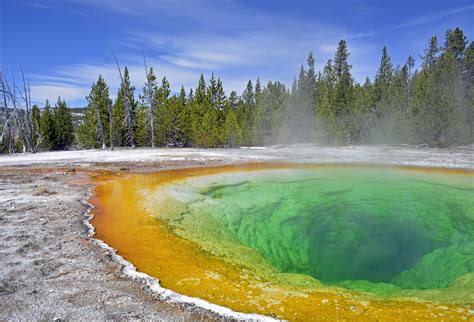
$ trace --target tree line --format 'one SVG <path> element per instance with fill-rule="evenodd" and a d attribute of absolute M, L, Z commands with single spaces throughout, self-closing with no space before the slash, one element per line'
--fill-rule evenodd
<path fill-rule="evenodd" d="M 74 131 L 71 113 L 64 99 L 58 98 L 57 102 L 53 110 L 47 100 L 42 113 L 38 106 L 31 104 L 31 95 L 30 86 L 22 71 L 22 84 L 18 87 L 14 80 L 10 81 L 7 76 L 7 70 L 4 66 L 0 68 L 0 153 L 35 152 L 40 149 L 47 150 L 63 150 L 68 148 L 74 143 Z"/>
<path fill-rule="evenodd" d="M 357 83 L 351 73 L 350 52 L 346 42 L 341 39 L 334 56 L 317 72 L 315 68 L 315 58 L 310 51 L 305 66 L 301 66 L 298 76 L 289 88 L 279 81 L 262 84 L 258 78 L 254 83 L 250 79 L 240 97 L 235 90 L 227 96 L 220 78 L 212 75 L 207 83 L 202 73 L 195 89 L 186 90 L 182 86 L 180 92 L 172 95 L 166 76 L 159 81 L 153 68 L 148 68 L 145 63 L 146 82 L 137 96 L 127 68 L 122 72 L 117 62 L 121 81 L 116 99 L 112 100 L 105 80 L 100 74 L 88 95 L 83 121 L 75 133 L 77 146 L 85 148 L 101 148 L 123 146 L 166 146 L 227 147 L 283 144 L 307 142 L 338 145 L 353 144 L 424 144 L 434 147 L 446 147 L 473 144 L 474 104 L 474 43 L 468 41 L 462 30 L 458 28 L 446 32 L 444 44 L 440 45 L 436 36 L 430 37 L 421 56 L 421 68 L 415 69 L 415 58 L 410 55 L 402 66 L 393 66 L 387 47 L 383 48 L 378 70 L 373 80 L 367 78 L 363 84 Z M 71 135 L 66 139 L 52 139 L 40 126 L 39 130 L 45 148 L 61 149 L 72 143 Z M 46 107 L 36 123 L 43 124 L 48 113 Z M 56 126 L 52 133 L 64 133 L 59 121 L 55 121 Z M 59 105 L 65 105 L 65 101 L 59 100 L 53 114 L 58 113 Z M 66 132 L 71 134 L 72 130 L 68 122 Z"/>

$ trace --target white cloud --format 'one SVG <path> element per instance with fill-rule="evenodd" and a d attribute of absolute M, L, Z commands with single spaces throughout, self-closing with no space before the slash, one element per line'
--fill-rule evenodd
<path fill-rule="evenodd" d="M 247 6 L 238 1 L 230 0 L 213 1 L 209 0 L 186 1 L 182 0 L 103 0 L 99 1 L 81 0 L 49 0 L 46 4 L 37 0 L 17 0 L 29 5 L 48 8 L 64 8 L 64 2 L 68 2 L 68 13 L 73 12 L 79 14 L 94 13 L 94 19 L 98 19 L 98 15 L 112 15 L 129 16 L 140 22 L 127 27 L 126 34 L 121 34 L 121 26 L 117 25 L 116 31 L 118 35 L 113 46 L 119 53 L 118 57 L 122 66 L 128 64 L 132 82 L 140 93 L 145 79 L 145 74 L 142 59 L 142 52 L 146 51 L 148 65 L 154 67 L 159 79 L 166 75 L 174 91 L 178 91 L 182 84 L 188 89 L 196 86 L 200 73 L 204 72 L 207 80 L 212 72 L 221 77 L 228 93 L 234 89 L 242 91 L 248 79 L 279 80 L 291 86 L 291 79 L 298 74 L 300 64 L 305 64 L 307 52 L 312 51 L 316 60 L 316 67 L 321 68 L 329 58 L 333 58 L 339 39 L 346 39 L 351 53 L 349 58 L 356 80 L 363 82 L 365 77 L 374 75 L 382 48 L 374 45 L 372 36 L 441 19 L 448 16 L 474 10 L 474 5 L 431 14 L 382 30 L 349 30 L 336 21 L 323 24 L 311 19 L 301 19 L 290 12 L 279 14 L 271 10 L 258 10 L 256 6 Z M 120 81 L 115 64 L 86 61 L 81 64 L 58 66 L 32 78 L 32 97 L 40 102 L 46 98 L 54 100 L 60 95 L 80 105 L 99 74 L 103 75 L 111 89 L 111 95 L 115 96 Z M 168 29 L 167 21 L 183 22 L 178 29 Z"/>
<path fill-rule="evenodd" d="M 172 64 L 183 67 L 193 68 L 202 70 L 209 69 L 216 69 L 218 65 L 214 64 L 200 61 L 196 61 L 191 59 L 186 58 L 182 58 L 174 56 L 163 56 L 162 58 L 164 59 Z"/>
<path fill-rule="evenodd" d="M 197 85 L 200 72 L 204 72 L 207 80 L 212 72 L 221 77 L 227 92 L 234 90 L 242 91 L 248 79 L 279 80 L 291 85 L 291 80 L 298 72 L 300 64 L 305 64 L 307 53 L 312 50 L 318 67 L 322 66 L 328 59 L 333 57 L 339 39 L 350 39 L 351 63 L 355 66 L 367 58 L 359 53 L 361 48 L 371 44 L 364 38 L 372 34 L 363 32 L 352 33 L 339 26 L 333 25 L 322 25 L 313 21 L 303 21 L 289 16 L 272 14 L 265 12 L 254 13 L 231 0 L 215 2 L 200 0 L 186 3 L 174 0 L 157 1 L 143 0 L 136 2 L 121 0 L 106 0 L 93 2 L 84 0 L 68 0 L 86 7 L 96 7 L 108 12 L 126 15 L 140 15 L 139 19 L 156 15 L 155 20 L 159 20 L 160 15 L 170 15 L 182 19 L 198 20 L 204 24 L 209 23 L 212 27 L 207 30 L 181 30 L 179 34 L 167 35 L 162 29 L 158 32 L 151 29 L 139 29 L 131 30 L 117 40 L 115 46 L 119 51 L 118 58 L 122 66 L 128 65 L 133 83 L 140 92 L 145 79 L 142 57 L 142 52 L 147 51 L 147 65 L 154 67 L 160 79 L 164 76 L 168 78 L 174 91 L 178 91 L 182 84 L 188 89 Z M 82 101 L 99 74 L 103 75 L 111 89 L 111 93 L 114 97 L 120 80 L 115 64 L 84 63 L 67 66 L 59 66 L 44 75 L 34 75 L 33 80 L 38 89 L 43 88 L 46 92 L 40 95 L 41 99 L 48 95 L 55 97 L 60 93 L 68 94 L 72 100 Z M 214 26 L 219 23 L 232 26 L 221 32 L 216 32 Z M 356 77 L 361 81 L 366 75 L 359 79 L 359 71 Z"/>
<path fill-rule="evenodd" d="M 31 95 L 33 103 L 41 105 L 48 99 L 52 106 L 59 96 L 65 99 L 69 102 L 71 102 L 84 99 L 88 92 L 88 87 L 75 86 L 60 84 L 51 83 L 51 84 L 44 83 L 37 85 L 31 85 Z"/>
<path fill-rule="evenodd" d="M 441 12 L 433 13 L 426 15 L 410 21 L 405 22 L 401 24 L 391 27 L 390 30 L 396 30 L 411 27 L 422 24 L 430 22 L 439 20 L 445 17 L 470 11 L 474 11 L 474 5 L 468 5 L 470 6 L 461 7 Z"/>
<path fill-rule="evenodd" d="M 278 35 L 263 33 L 256 33 L 252 35 L 242 35 L 230 37 L 205 37 L 199 42 L 185 37 L 168 40 L 161 37 L 159 43 L 145 39 L 141 40 L 143 45 L 152 43 L 150 50 L 160 52 L 161 47 L 172 47 L 173 54 L 158 55 L 151 59 L 147 57 L 147 66 L 153 67 L 159 79 L 166 75 L 174 92 L 178 92 L 182 84 L 188 90 L 196 87 L 201 71 L 208 80 L 212 72 L 222 79 L 227 93 L 233 90 L 242 91 L 249 79 L 255 80 L 259 76 L 264 84 L 267 80 L 284 81 L 289 87 L 294 75 L 297 75 L 300 65 L 305 63 L 307 54 L 311 49 L 316 57 L 317 67 L 320 68 L 333 56 L 337 46 L 337 39 L 334 44 L 327 42 L 314 43 L 312 39 L 300 37 L 289 38 L 285 35 Z M 106 64 L 93 63 L 55 67 L 50 74 L 33 76 L 36 87 L 35 93 L 41 94 L 37 99 L 41 100 L 45 98 L 54 99 L 60 94 L 77 105 L 83 102 L 93 82 L 97 80 L 99 74 L 103 75 L 109 86 L 112 97 L 116 95 L 120 80 L 116 65 L 112 63 Z M 137 93 L 141 92 L 145 79 L 143 60 L 141 53 L 126 51 L 126 53 L 117 55 L 122 68 L 127 64 L 132 82 L 137 88 Z M 350 64 L 358 67 L 367 57 L 369 50 L 378 51 L 371 45 L 354 39 L 349 42 Z M 369 70 L 359 68 L 354 70 L 354 76 L 362 82 Z M 39 89 L 44 89 L 45 93 L 39 93 Z M 140 41 L 135 37 L 135 41 Z"/>
<path fill-rule="evenodd" d="M 112 64 L 79 64 L 81 65 L 65 66 L 55 69 L 52 75 L 41 76 L 36 74 L 33 79 L 35 83 L 32 87 L 32 97 L 35 101 L 44 103 L 46 99 L 53 101 L 59 96 L 64 98 L 73 105 L 83 104 L 85 98 L 88 94 L 93 83 L 97 81 L 99 74 L 103 76 L 109 86 L 111 96 L 115 97 L 120 83 L 120 79 L 116 65 Z M 200 72 L 196 71 L 191 71 L 185 68 L 151 60 L 147 60 L 148 67 L 153 67 L 160 82 L 162 77 L 166 76 L 173 92 L 178 92 L 182 84 L 187 89 L 196 86 L 199 78 Z M 136 94 L 141 93 L 143 85 L 145 81 L 145 72 L 144 65 L 137 62 L 132 64 L 127 65 L 130 75 L 131 82 L 136 88 Z M 121 66 L 123 74 L 124 65 Z"/>
<path fill-rule="evenodd" d="M 42 9 L 54 9 L 54 7 L 46 4 L 44 3 L 32 1 L 31 2 L 27 2 L 24 4 L 35 8 Z"/>

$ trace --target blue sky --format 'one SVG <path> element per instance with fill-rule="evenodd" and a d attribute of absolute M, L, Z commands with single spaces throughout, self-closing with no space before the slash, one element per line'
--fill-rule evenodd
<path fill-rule="evenodd" d="M 436 34 L 444 44 L 444 32 L 449 28 L 461 27 L 470 40 L 474 40 L 474 2 L 465 0 L 435 1 L 381 1 L 279 1 L 195 0 L 189 1 L 167 0 L 0 0 L 0 64 L 9 68 L 11 75 L 17 75 L 22 65 L 30 80 L 33 100 L 42 104 L 47 97 L 54 102 L 60 94 L 72 106 L 82 106 L 92 84 L 100 73 L 104 75 L 114 97 L 119 80 L 111 51 L 115 52 L 121 64 L 129 66 L 133 83 L 140 92 L 144 81 L 143 53 L 149 66 L 153 66 L 159 77 L 167 76 L 174 92 L 183 84 L 186 88 L 195 87 L 201 71 L 208 79 L 212 72 L 222 78 L 226 92 L 233 90 L 242 91 L 248 79 L 277 80 L 290 84 L 310 51 L 314 53 L 318 69 L 333 56 L 339 39 L 346 39 L 351 53 L 350 60 L 356 80 L 362 82 L 366 76 L 373 78 L 379 64 L 382 47 L 386 45 L 395 65 L 403 63 L 410 53 L 418 61 L 428 38 Z"/>

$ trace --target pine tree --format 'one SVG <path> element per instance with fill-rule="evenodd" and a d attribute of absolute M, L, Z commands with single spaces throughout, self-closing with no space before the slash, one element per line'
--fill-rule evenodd
<path fill-rule="evenodd" d="M 97 131 L 97 115 L 94 108 L 90 108 L 86 107 L 83 113 L 83 117 L 78 129 L 78 137 L 79 145 L 84 148 L 98 148 Z"/>
<path fill-rule="evenodd" d="M 432 68 L 439 57 L 438 55 L 439 55 L 440 50 L 438 46 L 438 41 L 436 36 L 432 36 L 428 42 L 427 46 L 424 50 L 424 54 L 422 58 L 423 62 L 422 64 L 428 68 Z"/>
<path fill-rule="evenodd" d="M 151 146 L 151 138 L 149 129 L 148 116 L 148 112 L 149 108 L 143 104 L 139 104 L 136 109 L 136 121 L 135 140 L 136 144 L 140 147 Z"/>
<path fill-rule="evenodd" d="M 190 104 L 193 100 L 192 89 L 187 97 L 186 92 L 184 86 L 182 86 L 180 92 L 178 99 L 180 106 L 181 114 L 180 119 L 181 141 L 182 146 L 191 146 L 192 130 L 192 123 L 191 104 Z"/>
<path fill-rule="evenodd" d="M 411 108 L 411 89 L 414 64 L 414 60 L 412 56 L 409 56 L 406 62 L 402 67 L 398 66 L 394 72 L 392 84 L 390 89 L 391 103 L 390 110 L 385 117 L 384 122 L 381 124 L 384 130 L 383 141 L 389 143 L 409 143 L 413 126 L 412 123 L 412 118 L 410 114 Z M 425 68 L 429 69 L 428 64 Z"/>
<path fill-rule="evenodd" d="M 167 141 L 175 147 L 179 146 L 182 144 L 184 137 L 183 129 L 184 129 L 183 123 L 184 111 L 184 105 L 182 100 L 182 96 L 172 96 L 169 101 L 169 106 L 167 110 L 165 123 L 166 123 L 167 134 L 166 132 Z"/>
<path fill-rule="evenodd" d="M 182 107 L 184 107 L 185 106 L 187 101 L 186 92 L 184 86 L 181 86 L 178 98 L 178 100 Z"/>
<path fill-rule="evenodd" d="M 393 72 L 393 68 L 390 57 L 388 54 L 387 47 L 384 47 L 382 53 L 381 63 L 376 75 L 374 84 L 377 98 L 379 101 L 387 97 L 389 87 L 392 81 Z"/>
<path fill-rule="evenodd" d="M 45 105 L 41 119 L 41 124 L 40 129 L 42 140 L 41 146 L 46 149 L 52 149 L 55 147 L 56 133 L 56 128 L 52 110 L 51 112 L 51 107 L 47 99 Z"/>
<path fill-rule="evenodd" d="M 451 53 L 458 62 L 462 60 L 464 56 L 464 52 L 466 47 L 467 42 L 467 38 L 459 27 L 458 27 L 453 30 L 449 29 L 448 30 L 445 35 L 446 39 L 444 51 L 447 53 Z"/>
<path fill-rule="evenodd" d="M 71 146 L 74 140 L 74 132 L 71 112 L 70 111 L 64 99 L 59 98 L 54 109 L 53 117 L 54 119 L 55 132 L 55 136 L 53 148 L 56 150 L 63 150 Z"/>
<path fill-rule="evenodd" d="M 212 125 L 216 127 L 213 131 L 217 137 L 213 140 L 214 144 L 221 144 L 223 135 L 222 133 L 222 129 L 224 121 L 224 116 L 223 112 L 224 106 L 226 102 L 226 96 L 223 87 L 222 82 L 219 78 L 215 78 L 214 74 L 212 74 L 209 83 L 209 85 L 206 91 L 206 98 L 204 104 L 209 105 L 204 109 L 214 109 L 217 119 L 216 124 Z"/>
<path fill-rule="evenodd" d="M 414 75 L 415 59 L 410 55 L 407 59 L 407 60 L 403 68 L 404 69 L 403 82 L 404 95 L 403 96 L 405 97 L 404 104 L 404 112 L 407 113 L 409 112 L 411 101 L 411 86 L 413 75 Z"/>
<path fill-rule="evenodd" d="M 93 83 L 90 93 L 86 98 L 87 102 L 87 106 L 85 108 L 83 122 L 78 130 L 79 138 L 81 145 L 92 148 L 93 147 L 100 147 L 105 148 L 105 145 L 111 145 L 110 128 L 110 119 L 109 104 L 111 104 L 111 100 L 109 97 L 109 89 L 101 74 L 99 76 L 97 82 Z"/>
<path fill-rule="evenodd" d="M 246 104 L 248 106 L 254 106 L 255 102 L 255 98 L 253 89 L 253 85 L 251 80 L 249 80 L 247 84 L 246 88 L 242 94 L 242 97 L 241 97 L 245 105 Z"/>
<path fill-rule="evenodd" d="M 199 104 L 203 103 L 206 95 L 206 83 L 203 74 L 201 74 L 199 80 L 198 85 L 195 92 L 195 100 L 197 104 Z"/>
<path fill-rule="evenodd" d="M 246 88 L 242 94 L 241 99 L 241 103 L 239 108 L 238 119 L 242 133 L 242 145 L 252 146 L 252 131 L 254 124 L 255 98 L 252 81 L 250 79 L 247 84 Z"/>
<path fill-rule="evenodd" d="M 469 112 L 465 109 L 466 105 L 464 90 L 462 84 L 462 75 L 460 67 L 456 57 L 454 53 L 450 51 L 442 55 L 432 71 L 425 67 L 414 80 L 413 100 L 414 136 L 415 143 L 425 143 L 431 146 L 445 147 L 452 145 L 456 142 L 461 145 L 469 142 L 469 126 L 468 122 L 469 118 Z"/>
<path fill-rule="evenodd" d="M 264 120 L 264 116 L 265 114 L 263 102 L 264 101 L 263 92 L 262 86 L 258 78 L 255 85 L 255 101 L 254 120 L 252 130 L 252 143 L 255 145 L 260 145 L 264 144 L 264 139 L 262 135 L 262 127 Z"/>
<path fill-rule="evenodd" d="M 124 134 L 125 130 L 124 125 L 125 112 L 124 105 L 124 95 L 123 91 L 119 89 L 117 96 L 115 100 L 112 108 L 113 120 L 113 133 L 112 131 L 113 145 L 116 146 L 125 146 Z"/>
<path fill-rule="evenodd" d="M 334 68 L 336 77 L 338 82 L 343 84 L 345 86 L 350 86 L 352 81 L 350 71 L 352 67 L 348 62 L 348 58 L 350 54 L 348 50 L 346 42 L 344 40 L 340 40 L 335 56 L 334 61 Z"/>
<path fill-rule="evenodd" d="M 299 75 L 297 80 L 293 87 L 293 93 L 297 96 L 299 91 L 301 93 L 304 92 L 306 83 L 306 72 L 303 65 L 301 65 L 300 68 Z"/>
<path fill-rule="evenodd" d="M 157 122 L 156 131 L 156 135 L 157 144 L 162 146 L 168 144 L 168 140 L 167 133 L 169 133 L 169 129 L 167 127 L 167 116 L 169 108 L 169 97 L 171 92 L 169 83 L 166 77 L 163 77 L 161 83 L 160 87 L 156 90 L 155 105 L 155 118 Z"/>
<path fill-rule="evenodd" d="M 217 122 L 217 110 L 210 108 L 206 110 L 204 115 L 201 121 L 201 126 L 197 129 L 196 142 L 195 142 L 197 146 L 206 148 L 215 147 L 217 143 L 218 137 L 219 136 Z"/>
<path fill-rule="evenodd" d="M 470 86 L 474 86 L 474 41 L 471 41 L 470 45 L 466 48 L 465 55 L 464 66 L 464 73 L 466 80 L 472 85 Z"/>
<path fill-rule="evenodd" d="M 351 125 L 351 120 L 353 116 L 351 109 L 353 104 L 353 80 L 350 71 L 352 67 L 348 62 L 349 52 L 345 40 L 340 40 L 334 59 L 334 68 L 336 79 L 336 84 L 333 102 L 335 118 L 338 120 L 336 127 L 337 140 L 340 142 L 349 143 L 354 140 L 355 130 Z"/>
<path fill-rule="evenodd" d="M 236 109 L 239 99 L 237 92 L 234 90 L 230 93 L 229 97 L 228 102 L 229 100 L 230 106 L 231 108 Z"/>
<path fill-rule="evenodd" d="M 135 87 L 131 86 L 128 69 L 126 66 L 124 72 L 124 77 L 121 85 L 121 89 L 124 93 L 123 97 L 124 111 L 124 142 L 126 146 L 135 147 L 135 138 L 134 138 L 136 127 L 136 115 L 135 113 L 136 105 L 134 97 L 134 93 Z"/>
<path fill-rule="evenodd" d="M 200 134 L 202 122 L 204 115 L 206 111 L 205 107 L 206 95 L 206 83 L 203 74 L 201 74 L 199 79 L 198 84 L 193 96 L 188 98 L 188 114 L 190 115 L 191 125 L 190 141 L 195 145 L 199 146 L 200 138 Z"/>
<path fill-rule="evenodd" d="M 307 122 L 308 126 L 311 130 L 309 134 L 310 135 L 309 140 L 314 141 L 316 134 L 317 129 L 315 127 L 314 121 L 318 112 L 319 107 L 317 103 L 317 84 L 315 68 L 315 60 L 312 52 L 309 52 L 307 60 L 308 69 L 306 73 L 306 81 L 305 85 L 306 99 L 308 107 L 309 114 Z"/>
<path fill-rule="evenodd" d="M 193 118 L 195 110 L 194 108 L 195 104 L 195 99 L 193 89 L 191 88 L 188 95 L 186 99 L 186 105 L 182 108 L 184 109 L 183 120 L 184 128 L 185 126 L 184 133 L 184 140 L 183 145 L 187 147 L 193 145 L 194 132 L 193 131 Z"/>
<path fill-rule="evenodd" d="M 39 108 L 37 105 L 33 105 L 32 108 L 32 128 L 33 132 L 32 143 L 33 145 L 35 150 L 37 149 L 40 144 L 42 139 L 41 136 L 41 129 L 40 131 L 41 123 L 41 113 Z"/>
<path fill-rule="evenodd" d="M 306 73 L 306 82 L 305 86 L 308 93 L 314 97 L 314 93 L 316 86 L 315 62 L 315 60 L 312 52 L 309 52 L 307 60 L 308 69 Z"/>
<path fill-rule="evenodd" d="M 142 127 L 141 131 L 146 131 L 149 136 L 149 140 L 143 139 L 144 133 L 140 133 L 142 143 L 147 145 L 149 141 L 154 149 L 156 143 L 155 132 L 156 125 L 155 114 L 155 100 L 157 93 L 158 88 L 157 86 L 156 77 L 152 67 L 148 70 L 145 63 L 146 75 L 147 79 L 144 87 L 143 88 L 142 105 L 145 109 L 141 113 L 139 121 L 140 122 L 145 123 L 143 124 L 139 123 Z"/>
<path fill-rule="evenodd" d="M 289 138 L 289 142 L 308 142 L 311 137 L 311 132 L 313 127 L 314 111 L 314 89 L 310 87 L 307 73 L 303 65 L 300 68 L 298 79 L 294 81 L 292 88 L 291 103 L 288 107 L 287 113 L 291 116 L 289 126 L 292 130 L 291 136 L 288 132 Z M 311 64 L 312 57 L 307 58 Z"/>
<path fill-rule="evenodd" d="M 289 99 L 286 88 L 282 83 L 269 81 L 266 86 L 262 94 L 262 99 L 261 106 L 257 111 L 256 120 L 256 124 L 258 124 L 258 131 L 260 143 L 266 145 L 284 141 L 287 142 L 288 138 L 292 136 L 292 129 L 289 124 L 287 111 Z"/>
<path fill-rule="evenodd" d="M 224 145 L 229 147 L 233 147 L 237 146 L 238 143 L 240 138 L 240 131 L 239 126 L 237 120 L 237 118 L 233 109 L 229 107 L 230 108 L 227 108 L 225 113 L 224 134 Z"/>
<path fill-rule="evenodd" d="M 466 121 L 468 125 L 469 131 L 470 143 L 474 142 L 474 43 L 472 40 L 470 44 L 466 49 L 464 57 L 463 70 L 463 76 L 465 80 L 465 91 L 463 91 L 466 95 Z"/>
<path fill-rule="evenodd" d="M 364 83 L 360 88 L 360 91 L 358 96 L 358 111 L 357 115 L 359 120 L 359 126 L 358 142 L 366 145 L 370 132 L 370 128 L 372 124 L 373 120 L 375 116 L 373 112 L 375 103 L 375 94 L 374 87 L 369 78 L 367 76 Z"/>
<path fill-rule="evenodd" d="M 386 47 L 384 47 L 382 52 L 382 56 L 380 66 L 375 77 L 374 87 L 375 93 L 376 103 L 375 110 L 375 114 L 378 119 L 382 118 L 387 109 L 390 104 L 390 87 L 392 82 L 393 74 L 393 66 L 389 55 Z"/>
<path fill-rule="evenodd" d="M 218 78 L 217 82 L 217 86 L 215 100 L 214 105 L 218 112 L 218 127 L 221 129 L 223 126 L 225 116 L 224 115 L 224 110 L 227 100 L 227 99 L 223 86 L 222 82 L 220 78 Z"/>
<path fill-rule="evenodd" d="M 209 81 L 209 85 L 207 89 L 206 90 L 206 95 L 213 108 L 217 108 L 217 80 L 214 75 L 213 72 Z"/>
<path fill-rule="evenodd" d="M 327 120 L 334 118 L 334 114 L 332 106 L 332 99 L 336 85 L 337 80 L 333 65 L 331 58 L 327 62 L 324 67 L 320 82 L 321 83 L 320 87 L 321 95 L 320 93 L 319 111 L 318 116 L 320 119 Z"/>
<path fill-rule="evenodd" d="M 134 94 L 135 87 L 131 85 L 129 72 L 127 67 L 125 67 L 123 75 L 121 74 L 120 67 L 118 67 L 121 78 L 121 81 L 117 97 L 112 110 L 113 116 L 113 129 L 114 131 L 113 136 L 116 141 L 114 145 L 128 146 L 135 147 L 136 115 L 136 104 Z"/>

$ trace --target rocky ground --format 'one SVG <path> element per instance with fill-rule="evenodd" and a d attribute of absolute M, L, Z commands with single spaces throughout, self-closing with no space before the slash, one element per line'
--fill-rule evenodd
<path fill-rule="evenodd" d="M 290 146 L 256 147 L 252 148 L 226 149 L 167 148 L 155 149 L 148 148 L 132 149 L 117 149 L 113 151 L 89 150 L 50 152 L 31 154 L 20 154 L 5 156 L 0 156 L 0 167 L 17 166 L 42 166 L 46 165 L 65 166 L 77 166 L 86 167 L 99 162 L 103 165 L 107 163 L 132 162 L 137 166 L 149 163 L 160 164 L 173 162 L 200 163 L 217 162 L 224 163 L 272 161 L 311 163 L 343 163 L 430 166 L 456 168 L 467 168 L 474 169 L 474 147 L 451 149 L 418 148 L 407 146 L 359 146 L 329 147 L 310 145 L 292 145 Z"/>
<path fill-rule="evenodd" d="M 304 146 L 300 147 L 275 147 L 271 149 L 200 150 L 194 149 L 147 149 L 108 151 L 87 151 L 53 152 L 0 157 L 0 320 L 78 320 L 132 319 L 159 320 L 213 320 L 223 318 L 216 314 L 193 306 L 162 301 L 148 291 L 144 285 L 125 276 L 120 265 L 113 261 L 108 251 L 101 248 L 90 238 L 83 222 L 87 206 L 84 202 L 88 197 L 89 186 L 74 184 L 85 172 L 94 170 L 127 171 L 135 172 L 156 171 L 162 168 L 265 161 L 378 163 L 474 169 L 473 151 L 469 149 L 445 150 L 398 147 L 360 147 L 328 148 Z"/>
<path fill-rule="evenodd" d="M 75 179 L 76 173 L 58 169 L 51 172 L 31 172 L 27 170 L 7 171 L 0 171 L 0 320 L 52 320 L 56 318 L 63 320 L 117 320 L 128 319 L 163 320 L 213 320 L 218 318 L 216 314 L 197 308 L 174 303 L 163 302 L 146 290 L 144 285 L 130 279 L 121 273 L 121 266 L 112 261 L 109 252 L 102 249 L 91 240 L 82 221 L 87 207 L 83 202 L 87 196 L 88 186 L 71 185 L 71 180 Z"/>

